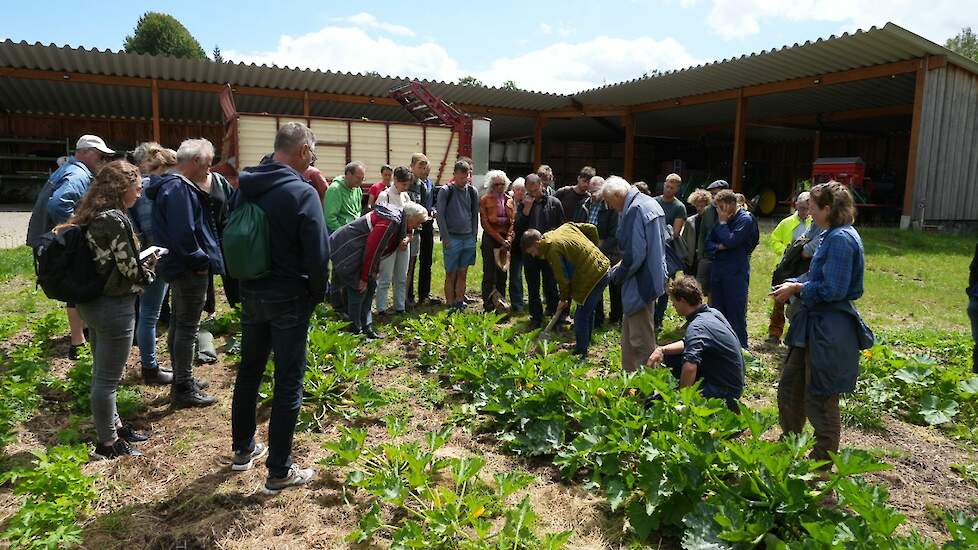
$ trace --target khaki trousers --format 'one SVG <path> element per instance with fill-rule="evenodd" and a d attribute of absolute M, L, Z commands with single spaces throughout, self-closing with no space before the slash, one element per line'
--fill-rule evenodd
<path fill-rule="evenodd" d="M 621 351 L 623 369 L 627 371 L 635 371 L 646 362 L 656 345 L 656 340 L 653 316 L 654 314 L 655 302 L 654 300 L 633 314 L 624 316 L 622 322 Z"/>

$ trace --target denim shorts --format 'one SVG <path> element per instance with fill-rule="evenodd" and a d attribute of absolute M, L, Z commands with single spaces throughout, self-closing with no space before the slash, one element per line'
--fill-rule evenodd
<path fill-rule="evenodd" d="M 459 237 L 448 236 L 449 244 L 443 248 L 444 256 L 444 263 L 446 272 L 451 273 L 475 264 L 476 258 L 476 238 L 468 235 Z"/>

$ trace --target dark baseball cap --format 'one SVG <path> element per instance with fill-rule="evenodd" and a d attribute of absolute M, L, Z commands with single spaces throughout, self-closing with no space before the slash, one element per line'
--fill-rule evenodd
<path fill-rule="evenodd" d="M 706 189 L 710 191 L 718 189 L 729 189 L 730 186 L 727 181 L 723 180 L 716 180 L 710 184 Z"/>

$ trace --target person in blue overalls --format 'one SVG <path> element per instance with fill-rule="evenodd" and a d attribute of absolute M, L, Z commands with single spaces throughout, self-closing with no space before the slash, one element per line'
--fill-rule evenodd
<path fill-rule="evenodd" d="M 750 213 L 738 207 L 736 195 L 732 190 L 722 190 L 715 197 L 718 218 L 718 222 L 712 229 L 706 240 L 706 250 L 714 256 L 710 285 L 711 289 L 710 306 L 721 312 L 733 329 L 743 349 L 748 348 L 746 319 L 750 269 L 750 255 L 759 240 L 758 227 Z"/>

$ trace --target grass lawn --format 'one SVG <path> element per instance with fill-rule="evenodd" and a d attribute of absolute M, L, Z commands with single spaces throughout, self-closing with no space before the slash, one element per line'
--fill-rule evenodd
<path fill-rule="evenodd" d="M 857 307 L 869 325 L 877 332 L 912 330 L 966 333 L 971 329 L 966 313 L 967 299 L 964 290 L 967 284 L 969 264 L 974 251 L 975 237 L 919 233 L 872 227 L 860 229 L 866 251 L 865 295 L 857 302 Z M 33 261 L 28 247 L 0 250 L 0 319 L 34 320 L 59 306 L 33 287 Z M 777 261 L 774 252 L 766 245 L 769 227 L 762 229 L 761 243 L 753 253 L 748 318 L 748 329 L 751 337 L 765 339 L 771 303 L 767 295 L 770 288 L 770 275 Z M 432 274 L 432 293 L 438 297 L 444 294 L 444 269 L 441 243 L 435 242 Z M 482 262 L 480 255 L 467 275 L 469 295 L 480 295 Z M 670 307 L 667 315 L 670 326 L 682 325 L 682 321 Z M 0 321 L 0 335 L 4 334 L 3 325 L 13 321 Z"/>

